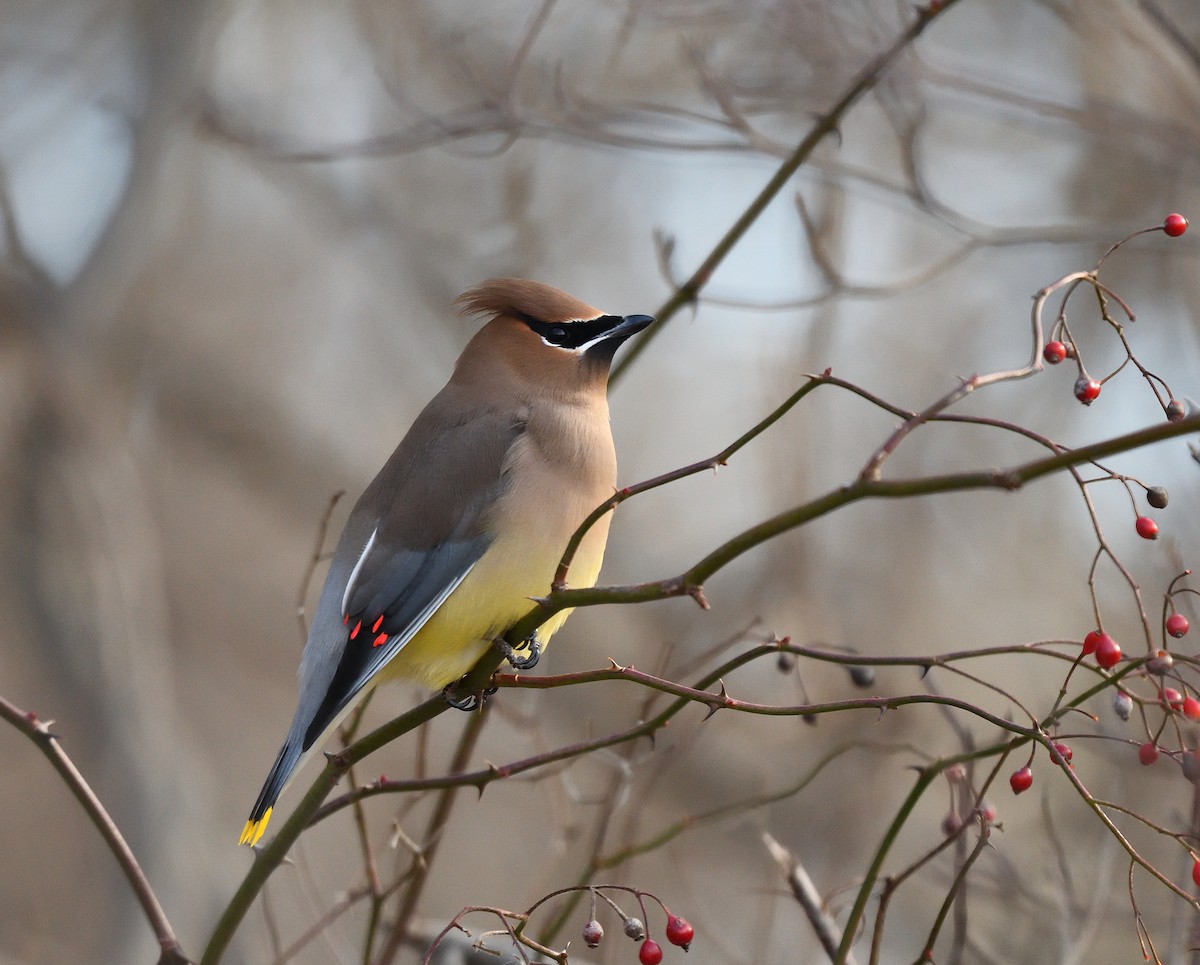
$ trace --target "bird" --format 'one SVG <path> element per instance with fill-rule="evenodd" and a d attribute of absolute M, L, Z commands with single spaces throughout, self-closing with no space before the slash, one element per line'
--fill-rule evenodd
<path fill-rule="evenodd" d="M 483 282 L 455 299 L 460 314 L 487 319 L 459 356 L 449 381 L 426 406 L 351 511 L 332 557 L 299 664 L 297 706 L 287 734 L 241 834 L 239 843 L 256 846 L 289 779 L 366 694 L 384 679 L 407 679 L 450 697 L 447 688 L 467 673 L 492 645 L 499 645 L 515 669 L 529 669 L 571 611 L 557 612 L 515 651 L 499 638 L 549 590 L 567 542 L 586 517 L 616 491 L 616 460 L 607 400 L 608 371 L 618 346 L 655 321 L 650 315 L 609 315 L 554 287 L 524 279 L 501 278 Z M 610 525 L 607 515 L 589 529 L 577 549 L 569 575 L 574 586 L 591 587 L 597 581 Z"/>

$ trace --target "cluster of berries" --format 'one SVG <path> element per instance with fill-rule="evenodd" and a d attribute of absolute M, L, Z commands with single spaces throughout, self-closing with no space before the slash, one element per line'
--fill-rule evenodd
<path fill-rule="evenodd" d="M 1167 716 L 1178 714 L 1190 722 L 1200 722 L 1200 698 L 1163 682 L 1164 678 L 1175 676 L 1184 691 L 1188 689 L 1175 671 L 1175 659 L 1168 649 L 1159 649 L 1146 658 L 1143 674 L 1154 683 L 1158 705 Z M 1110 634 L 1099 628 L 1089 632 L 1082 642 L 1081 657 L 1092 657 L 1101 668 L 1112 669 L 1123 659 L 1122 647 Z M 1191 574 L 1189 569 L 1176 578 L 1167 591 L 1162 628 L 1166 636 L 1179 640 L 1190 632 L 1190 620 L 1176 609 L 1175 594 L 1197 592 L 1189 588 L 1176 589 L 1176 582 Z M 1200 786 L 1200 750 L 1190 750 L 1185 747 L 1179 753 L 1167 752 L 1178 757 L 1183 777 Z M 1013 772 L 1008 779 L 1013 794 L 1021 794 L 1033 786 L 1032 761 Z M 1132 716 L 1134 699 L 1125 689 L 1117 687 L 1113 701 L 1114 710 L 1121 719 L 1128 721 Z M 1162 753 L 1155 737 L 1138 746 L 1139 763 L 1149 767 L 1158 761 Z M 1052 743 L 1051 758 L 1060 765 L 1073 766 L 1073 750 L 1065 743 Z M 1139 517 L 1138 533 L 1151 540 L 1157 535 L 1157 526 L 1151 530 L 1143 525 L 1143 520 L 1153 525 L 1153 521 Z M 1200 887 L 1200 857 L 1193 852 L 1192 880 Z"/>
<path fill-rule="evenodd" d="M 1074 359 L 1078 357 L 1074 342 L 1070 340 L 1068 335 L 1064 334 L 1066 341 L 1053 337 L 1044 347 L 1042 354 L 1044 361 L 1050 365 L 1057 365 L 1067 359 Z M 1097 380 L 1089 376 L 1080 364 L 1080 372 L 1074 386 L 1074 394 L 1078 401 L 1089 406 L 1099 397 L 1104 380 Z M 1155 229 L 1146 230 L 1160 230 L 1170 237 L 1179 237 L 1185 233 L 1189 225 L 1188 219 L 1180 213 L 1172 213 L 1167 216 L 1162 224 Z M 1179 422 L 1188 414 L 1185 405 L 1177 399 L 1171 398 L 1163 405 L 1167 419 L 1172 422 Z M 1061 326 L 1055 325 L 1052 334 Z"/>
<path fill-rule="evenodd" d="M 654 939 L 647 937 L 645 928 L 640 920 L 634 917 L 628 917 L 623 920 L 623 931 L 626 936 L 641 943 L 639 950 L 639 962 L 643 965 L 659 965 L 663 960 L 663 949 Z M 694 928 L 687 920 L 668 912 L 665 936 L 668 942 L 687 951 L 694 938 Z M 584 926 L 582 936 L 589 949 L 598 947 L 604 936 L 604 930 L 600 922 L 593 917 Z"/>

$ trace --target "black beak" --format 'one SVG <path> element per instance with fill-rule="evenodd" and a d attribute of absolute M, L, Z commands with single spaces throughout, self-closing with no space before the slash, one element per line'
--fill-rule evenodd
<path fill-rule="evenodd" d="M 650 315 L 630 315 L 625 317 L 610 316 L 616 322 L 605 333 L 602 339 L 594 343 L 585 353 L 586 357 L 606 364 L 610 363 L 616 351 L 625 340 L 646 328 L 656 320 Z"/>
<path fill-rule="evenodd" d="M 645 315 L 630 315 L 624 317 L 609 333 L 608 338 L 616 337 L 623 340 L 643 330 L 656 320 L 651 316 Z"/>

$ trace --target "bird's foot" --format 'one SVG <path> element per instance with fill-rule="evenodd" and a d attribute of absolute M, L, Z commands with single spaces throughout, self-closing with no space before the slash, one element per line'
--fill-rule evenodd
<path fill-rule="evenodd" d="M 478 693 L 472 693 L 459 697 L 456 692 L 457 682 L 442 689 L 442 697 L 449 706 L 459 711 L 471 712 L 481 708 L 488 697 L 497 692 L 498 687 L 489 687 Z"/>
<path fill-rule="evenodd" d="M 540 659 L 541 651 L 541 646 L 535 633 L 524 640 L 519 648 L 511 647 L 503 637 L 499 637 L 494 640 L 494 644 L 503 654 L 507 661 L 514 670 L 519 671 L 529 670 L 535 667 Z M 529 651 L 526 655 L 522 656 L 519 651 Z"/>

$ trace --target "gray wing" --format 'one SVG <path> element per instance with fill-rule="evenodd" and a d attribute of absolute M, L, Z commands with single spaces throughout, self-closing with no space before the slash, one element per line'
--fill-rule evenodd
<path fill-rule="evenodd" d="M 492 542 L 488 529 L 488 512 L 506 488 L 506 457 L 526 425 L 523 411 L 464 406 L 452 382 L 428 405 L 352 511 L 333 558 L 312 623 L 300 667 L 300 696 L 291 727 L 252 811 L 247 827 L 258 827 L 303 757 L 353 702 L 374 675 L 405 646 L 470 571 Z"/>
<path fill-rule="evenodd" d="M 332 633 L 334 647 L 315 639 L 316 623 L 305 651 L 313 648 L 323 674 L 314 663 L 303 669 L 325 677 L 335 652 L 338 662 L 305 733 L 305 748 L 389 660 L 404 647 L 465 577 L 493 540 L 487 527 L 489 511 L 506 487 L 505 459 L 526 425 L 520 413 L 484 409 L 466 410 L 439 396 L 421 416 L 360 500 L 347 527 L 350 546 L 340 546 L 334 558 L 349 556 L 369 523 L 371 529 L 336 600 L 338 625 Z M 322 633 L 330 633 L 329 614 L 318 612 Z M 335 601 L 323 595 L 318 611 L 327 610 Z M 343 584 L 326 582 L 326 592 L 338 589 Z M 445 411 L 459 411 L 459 418 L 448 418 Z"/>

